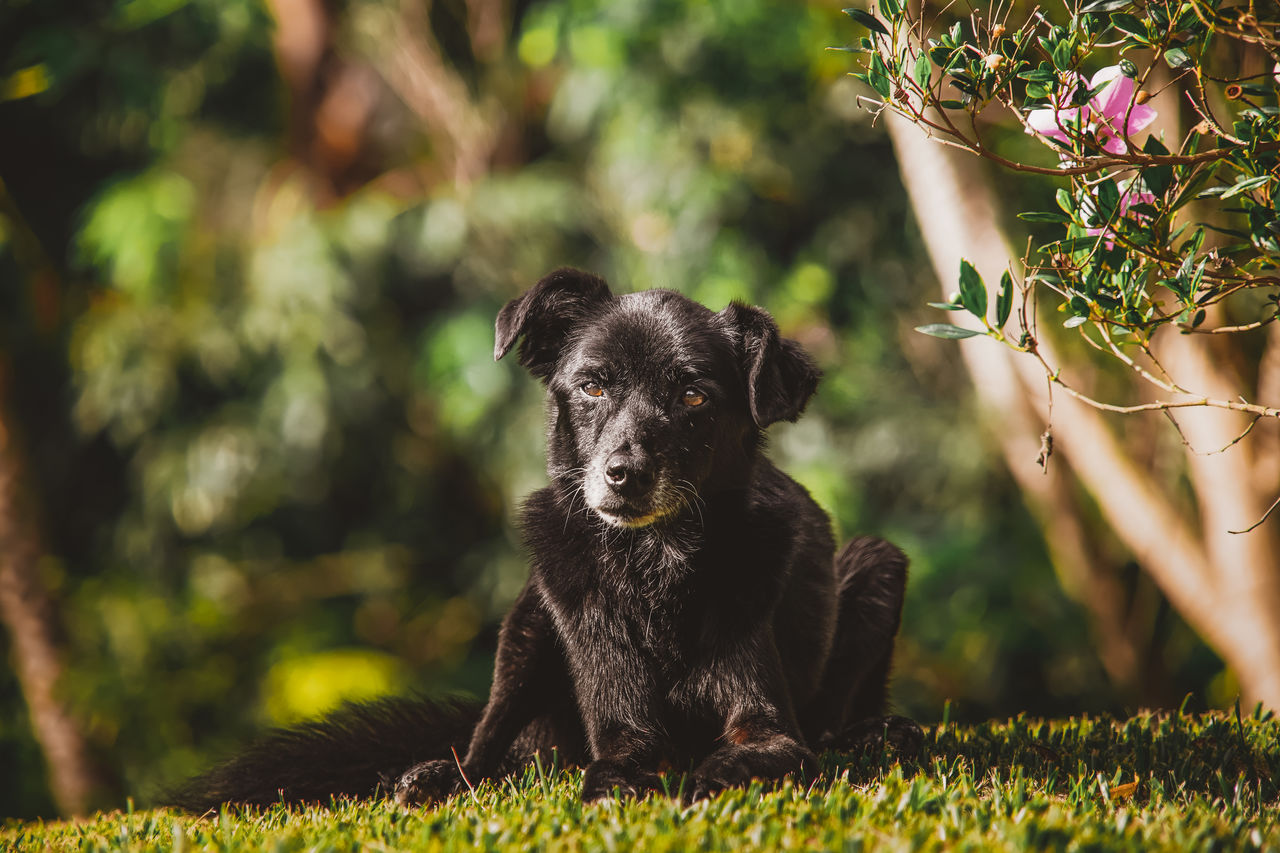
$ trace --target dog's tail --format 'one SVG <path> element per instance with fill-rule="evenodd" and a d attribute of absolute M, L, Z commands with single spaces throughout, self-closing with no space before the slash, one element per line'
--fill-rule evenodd
<path fill-rule="evenodd" d="M 482 708 L 477 702 L 389 698 L 366 703 L 348 704 L 324 719 L 270 732 L 234 758 L 193 779 L 164 797 L 167 803 L 199 814 L 227 803 L 265 806 L 280 803 L 326 803 L 334 796 L 368 797 L 392 789 L 399 774 L 422 761 L 463 755 Z"/>

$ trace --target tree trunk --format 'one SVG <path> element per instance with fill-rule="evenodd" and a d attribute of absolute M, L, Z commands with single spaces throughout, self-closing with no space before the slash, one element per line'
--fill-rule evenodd
<path fill-rule="evenodd" d="M 1008 463 L 1041 523 L 1060 572 L 1080 587 L 1080 594 L 1093 616 L 1105 665 L 1113 677 L 1130 677 L 1141 658 L 1126 628 L 1115 578 L 1090 559 L 1090 538 L 1077 510 L 1060 500 L 1062 486 L 1035 470 L 1031 438 L 1052 422 L 1057 464 L 1065 463 L 1093 498 L 1107 523 L 1188 622 L 1219 653 L 1238 676 L 1247 700 L 1280 709 L 1280 583 L 1277 579 L 1278 556 L 1274 533 L 1262 532 L 1247 541 L 1224 539 L 1222 504 L 1229 503 L 1233 515 L 1257 508 L 1256 496 L 1243 495 L 1234 460 L 1215 476 L 1201 473 L 1201 467 L 1224 461 L 1219 457 L 1192 457 L 1190 467 L 1202 518 L 1186 518 L 1124 450 L 1097 411 L 1061 393 L 1051 400 L 1040 364 L 984 338 L 960 342 L 964 361 L 993 424 Z M 971 261 L 987 281 L 996 281 L 1016 256 L 999 230 L 996 201 L 977 158 L 930 141 L 916 125 L 886 111 L 887 122 L 907 189 L 936 272 L 945 292 L 953 289 L 962 255 Z M 1040 350 L 1051 364 L 1060 364 L 1042 335 Z"/>
<path fill-rule="evenodd" d="M 0 616 L 11 636 L 13 664 L 29 709 L 31 725 L 45 756 L 51 792 L 62 815 L 85 814 L 98 781 L 79 727 L 63 704 L 56 689 L 63 672 L 61 646 L 53 602 L 39 574 L 40 545 L 31 513 L 24 512 L 20 496 L 21 464 L 0 403 Z"/>

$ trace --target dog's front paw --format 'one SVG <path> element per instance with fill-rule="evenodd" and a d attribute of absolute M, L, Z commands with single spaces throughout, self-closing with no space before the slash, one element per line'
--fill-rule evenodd
<path fill-rule="evenodd" d="M 923 731 L 915 721 L 902 716 L 890 715 L 883 717 L 868 719 L 854 724 L 826 743 L 825 747 L 836 751 L 865 753 L 883 750 L 887 746 L 891 746 L 900 757 L 917 756 L 923 743 Z"/>
<path fill-rule="evenodd" d="M 581 798 L 585 803 L 613 797 L 615 789 L 619 796 L 640 798 L 649 793 L 663 790 L 662 778 L 658 774 L 610 761 L 596 761 L 589 765 L 584 773 Z"/>
<path fill-rule="evenodd" d="M 401 775 L 395 787 L 394 798 L 400 805 L 414 806 L 446 799 L 463 788 L 464 781 L 455 762 L 450 760 L 435 760 L 419 763 Z"/>
<path fill-rule="evenodd" d="M 789 738 L 778 738 L 776 742 L 765 746 L 732 746 L 720 749 L 705 759 L 694 771 L 690 797 L 695 800 L 706 798 L 728 788 L 744 787 L 755 779 L 773 783 L 787 775 L 816 765 L 816 757 L 801 744 Z"/>
<path fill-rule="evenodd" d="M 747 786 L 754 776 L 749 764 L 739 755 L 713 755 L 698 766 L 693 775 L 691 788 L 688 793 L 689 798 L 695 801 L 708 798 L 728 788 Z"/>

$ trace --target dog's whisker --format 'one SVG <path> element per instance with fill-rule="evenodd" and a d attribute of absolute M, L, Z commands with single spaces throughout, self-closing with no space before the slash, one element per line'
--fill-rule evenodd
<path fill-rule="evenodd" d="M 580 495 L 583 499 L 584 510 L 588 509 L 586 505 L 586 499 L 581 486 L 577 486 L 569 491 L 569 505 L 565 513 L 565 517 L 564 526 L 562 530 L 562 535 L 566 534 L 569 522 L 575 512 L 574 507 Z"/>
<path fill-rule="evenodd" d="M 699 525 L 705 529 L 705 520 L 702 510 L 706 502 L 698 492 L 696 486 L 686 479 L 681 479 L 672 484 L 683 507 L 697 514 Z"/>

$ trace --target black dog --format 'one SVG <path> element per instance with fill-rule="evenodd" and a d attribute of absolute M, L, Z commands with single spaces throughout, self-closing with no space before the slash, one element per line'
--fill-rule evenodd
<path fill-rule="evenodd" d="M 919 743 L 919 728 L 905 718 L 883 718 L 887 677 L 902 605 L 907 560 L 899 550 L 881 539 L 857 538 L 836 557 L 828 519 L 807 493 L 761 455 L 762 430 L 775 421 L 797 419 L 817 385 L 820 372 L 796 342 L 782 338 L 767 312 L 734 303 L 718 314 L 669 290 L 614 296 L 601 278 L 560 268 L 504 307 L 497 320 L 495 358 L 502 358 L 520 338 L 519 359 L 549 390 L 548 467 L 551 483 L 528 498 L 521 520 L 532 561 L 528 582 L 502 625 L 490 701 L 478 712 L 401 700 L 350 708 L 327 721 L 275 735 L 188 788 L 178 801 L 198 809 L 221 801 L 262 802 L 322 799 L 330 793 L 368 793 L 394 779 L 395 798 L 404 804 L 437 800 L 556 749 L 565 762 L 586 764 L 583 800 L 661 790 L 660 768 L 691 768 L 693 797 L 757 779 L 774 780 L 815 763 L 811 747 L 846 748 L 887 733 L 907 750 Z M 469 730 L 469 744 L 459 762 L 451 753 Z"/>

